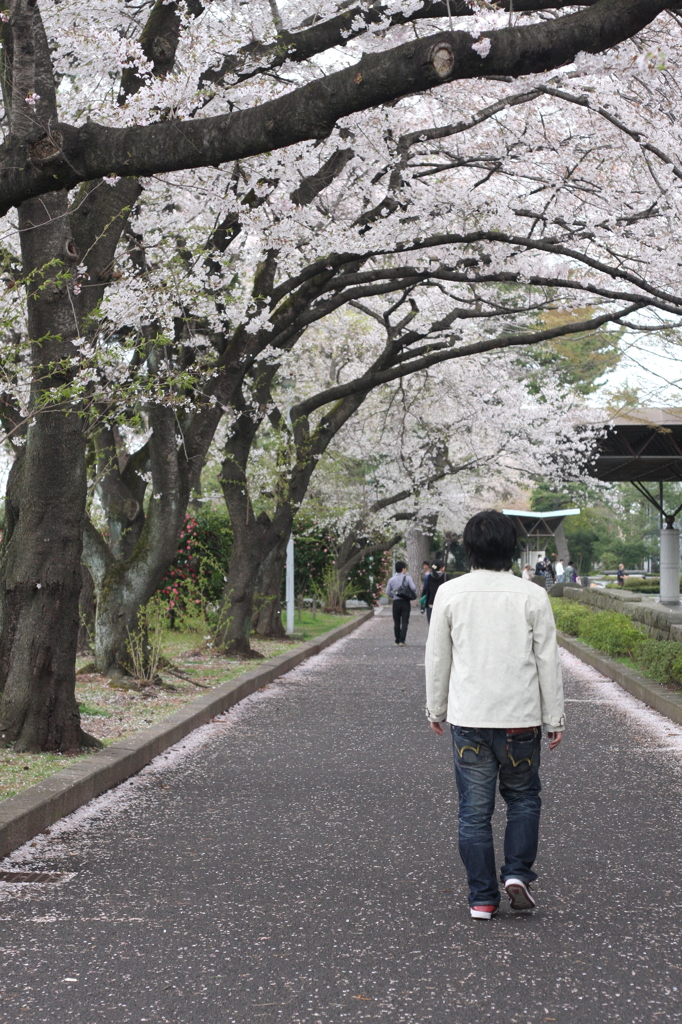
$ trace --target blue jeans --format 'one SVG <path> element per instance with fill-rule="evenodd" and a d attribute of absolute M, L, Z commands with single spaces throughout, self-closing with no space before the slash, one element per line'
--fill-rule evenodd
<path fill-rule="evenodd" d="M 491 820 L 495 805 L 495 793 L 498 777 L 500 793 L 507 806 L 507 820 L 504 844 L 504 862 L 500 874 L 502 882 L 511 876 L 530 883 L 538 877 L 532 869 L 537 853 L 540 811 L 541 807 L 539 770 L 540 762 L 541 727 L 530 728 L 522 733 L 509 734 L 503 728 L 487 729 L 453 726 L 451 728 L 456 779 L 459 796 L 459 851 L 467 873 L 469 888 L 469 905 L 499 905 L 500 895 L 496 872 Z"/>

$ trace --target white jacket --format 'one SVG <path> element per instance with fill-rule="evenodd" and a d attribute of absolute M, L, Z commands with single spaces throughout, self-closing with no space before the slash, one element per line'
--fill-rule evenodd
<path fill-rule="evenodd" d="M 442 584 L 436 594 L 426 648 L 426 676 L 427 716 L 431 722 L 446 720 L 453 725 L 484 728 L 509 728 L 544 725 L 550 731 L 564 730 L 565 726 L 562 680 L 553 615 L 546 590 L 509 572 L 475 570 L 466 575 Z"/>

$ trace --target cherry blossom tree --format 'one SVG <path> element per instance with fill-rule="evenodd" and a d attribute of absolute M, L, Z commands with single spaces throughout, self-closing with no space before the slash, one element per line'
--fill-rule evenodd
<path fill-rule="evenodd" d="M 544 470 L 562 447 L 566 461 L 583 461 L 588 438 L 577 434 L 569 423 L 567 399 L 535 402 L 520 381 L 523 370 L 510 358 L 471 357 L 460 363 L 453 351 L 448 361 L 435 361 L 430 372 L 394 374 L 394 385 L 381 384 L 382 368 L 401 369 L 401 355 L 419 340 L 421 351 L 431 336 L 441 336 L 443 316 L 420 328 L 416 327 L 422 315 L 413 292 L 378 308 L 365 308 L 359 317 L 331 317 L 319 331 L 309 331 L 289 357 L 283 356 L 278 367 L 258 365 L 235 399 L 235 412 L 225 440 L 221 483 L 236 539 L 221 611 L 220 643 L 232 652 L 248 653 L 253 613 L 257 612 L 257 632 L 272 633 L 279 629 L 279 599 L 286 544 L 319 462 L 334 463 L 339 451 L 353 452 L 358 463 L 371 466 L 372 487 L 362 480 L 352 489 L 341 483 L 347 502 L 322 499 L 344 538 L 336 555 L 339 594 L 343 594 L 346 577 L 361 557 L 397 543 L 396 522 L 413 522 L 434 510 L 422 502 L 427 493 L 437 508 L 444 508 L 440 485 L 495 463 L 497 481 L 527 479 L 531 469 Z M 483 315 L 467 325 L 471 336 L 486 329 Z M 378 531 L 385 535 L 381 545 L 359 542 Z M 374 419 L 381 423 L 380 437 L 369 427 Z M 420 399 L 404 403 L 399 396 L 417 394 Z M 514 319 L 523 319 L 523 313 L 514 308 Z M 427 309 L 431 295 L 420 296 Z M 372 372 L 379 377 L 379 384 L 372 384 Z M 372 461 L 383 453 L 376 470 Z"/>
<path fill-rule="evenodd" d="M 508 23 L 513 3 L 457 2 L 417 3 L 406 11 L 389 5 L 358 4 L 340 12 L 334 4 L 317 5 L 313 12 L 299 4 L 288 5 L 289 26 L 264 3 L 250 4 L 247 13 L 235 3 L 156 3 L 144 32 L 137 39 L 129 34 L 131 15 L 124 4 L 90 4 L 90 13 L 72 1 L 57 8 L 54 29 L 64 32 L 61 54 L 71 54 L 80 28 L 78 57 L 87 52 L 82 25 L 92 19 L 91 59 L 120 71 L 123 91 L 162 76 L 164 80 L 139 104 L 130 104 L 132 117 L 115 118 L 109 110 L 100 110 L 100 123 L 63 121 L 54 114 L 44 119 L 37 110 L 30 136 L 9 139 L 0 153 L 0 209 L 50 191 L 64 189 L 111 174 L 129 177 L 224 163 L 325 136 L 341 118 L 452 81 L 478 79 L 483 75 L 526 75 L 564 66 L 581 52 L 600 53 L 635 35 L 671 5 L 662 0 L 600 0 L 580 4 L 519 0 L 513 5 L 518 14 L 539 14 L 527 24 Z M 39 95 L 36 72 L 33 12 L 40 17 L 36 0 L 14 0 L 8 5 L 7 38 L 22 102 Z M 470 30 L 442 31 L 442 19 L 450 14 L 472 21 Z M 177 43 L 183 43 L 183 67 L 179 74 L 172 74 Z M 567 8 L 573 13 L 543 20 L 542 12 L 560 12 Z M 329 71 L 321 58 L 328 53 L 339 68 Z M 428 34 L 421 36 L 413 30 L 421 23 Z M 187 17 L 198 16 L 194 30 Z"/>
<path fill-rule="evenodd" d="M 339 434 L 313 477 L 304 507 L 314 509 L 315 520 L 334 529 L 338 539 L 335 555 L 336 593 L 343 596 L 348 575 L 362 557 L 371 552 L 387 550 L 404 541 L 412 529 L 425 527 L 431 534 L 437 525 L 448 534 L 459 533 L 468 517 L 483 506 L 513 504 L 537 480 L 580 476 L 593 442 L 592 412 L 560 389 L 548 391 L 541 400 L 529 394 L 524 370 L 508 353 L 469 358 L 463 365 L 448 363 L 375 392 L 362 409 Z"/>
<path fill-rule="evenodd" d="M 442 283 L 471 283 L 582 290 L 596 306 L 593 327 L 644 307 L 677 316 L 678 301 L 662 254 L 643 272 L 642 253 L 655 250 L 645 223 L 660 215 L 628 204 L 610 181 L 580 221 L 581 182 L 561 168 L 563 107 L 635 149 L 640 165 L 651 161 L 668 209 L 675 203 L 666 176 L 677 177 L 670 141 L 587 105 L 580 93 L 567 100 L 542 73 L 585 53 L 603 52 L 653 22 L 666 6 L 646 0 L 568 4 L 451 4 L 458 30 L 442 31 L 447 4 L 317 10 L 312 24 L 300 4 L 287 8 L 288 25 L 266 5 L 154 3 L 144 25 L 125 3 L 63 4 L 43 9 L 28 0 L 13 0 L 3 30 L 5 119 L 11 131 L 0 153 L 0 205 L 19 204 L 19 234 L 8 241 L 5 264 L 11 288 L 20 280 L 29 296 L 22 314 L 14 294 L 7 301 L 9 371 L 3 422 L 19 450 L 10 481 L 3 566 L 0 739 L 21 749 L 74 749 L 82 740 L 72 688 L 80 551 L 86 496 L 86 425 L 98 451 L 101 492 L 117 490 L 110 410 L 116 402 L 136 409 L 144 393 L 159 452 L 136 460 L 153 484 L 153 498 L 138 539 L 177 533 L 180 508 L 201 465 L 216 423 L 255 362 L 294 343 L 302 330 L 351 300 L 425 283 L 437 258 Z M 133 225 L 144 190 L 174 193 L 166 224 L 155 229 L 158 252 L 174 248 L 156 276 L 165 278 L 165 307 L 174 309 L 172 332 L 150 275 L 127 273 L 137 254 Z M 658 75 L 669 90 L 661 47 L 640 52 L 638 40 L 579 71 L 585 81 L 626 80 Z M 553 201 L 512 211 L 502 199 L 510 171 L 530 196 L 537 160 L 512 117 L 505 136 L 504 114 L 541 107 L 531 134 L 543 140 L 543 187 Z M 177 196 L 190 193 L 216 215 L 210 259 L 177 233 Z M 451 357 L 456 345 L 442 329 L 434 348 L 371 371 L 373 387 Z M 12 346 L 18 318 L 29 316 L 20 329 L 33 345 L 27 358 L 16 360 Z M 518 330 L 511 340 L 481 337 L 457 355 L 524 341 Z M 361 165 L 363 213 L 343 215 Z M 447 171 L 461 172 L 468 203 L 454 203 Z M 498 76 L 530 75 L 528 100 Z M 134 605 L 149 589 L 146 583 L 120 589 L 121 601 Z M 445 139 L 470 139 L 472 153 L 453 157 Z M 484 150 L 486 126 L 500 144 L 491 169 Z M 348 379 L 325 392 L 327 401 L 350 398 Z M 246 238 L 237 277 L 232 250 L 238 236 Z M 464 101 L 453 83 L 464 78 L 477 82 Z M 207 224 L 197 215 L 189 227 L 205 244 Z M 471 203 L 472 174 L 490 172 Z M 605 177 L 595 145 L 589 173 Z M 467 125 L 449 116 L 464 104 L 470 108 Z M 113 568 L 99 548 L 102 581 Z M 238 158 L 230 174 L 213 167 Z M 444 86 L 421 101 L 414 92 Z M 549 111 L 557 129 L 544 138 Z M 161 180 L 138 177 L 183 172 Z M 129 402 L 118 401 L 130 380 Z M 207 343 L 209 359 L 194 358 Z M 524 340 L 541 337 L 536 324 Z M 276 211 L 283 195 L 292 208 Z M 134 341 L 126 358 L 125 337 Z"/>

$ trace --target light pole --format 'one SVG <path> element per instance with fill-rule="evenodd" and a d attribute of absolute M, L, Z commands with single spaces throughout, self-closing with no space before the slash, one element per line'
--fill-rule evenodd
<path fill-rule="evenodd" d="M 286 633 L 290 635 L 294 633 L 295 601 L 294 570 L 294 539 L 292 533 L 287 544 L 285 597 L 286 601 Z"/>

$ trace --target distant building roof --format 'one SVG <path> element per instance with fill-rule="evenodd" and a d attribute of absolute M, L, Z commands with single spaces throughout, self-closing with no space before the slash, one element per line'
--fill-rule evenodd
<path fill-rule="evenodd" d="M 536 539 L 553 537 L 566 516 L 581 514 L 579 508 L 565 509 L 540 512 L 524 510 L 503 509 L 502 512 L 515 520 L 517 536 L 529 539 Z"/>
<path fill-rule="evenodd" d="M 568 515 L 575 515 L 580 514 L 580 508 L 567 509 L 541 512 L 524 510 L 502 509 L 503 514 L 513 516 L 518 516 L 541 519 L 542 518 L 564 517 Z"/>
<path fill-rule="evenodd" d="M 625 411 L 612 418 L 606 425 L 605 435 L 598 440 L 596 455 L 588 470 L 591 475 L 603 481 L 616 482 L 641 482 L 682 480 L 682 410 L 674 408 L 657 408 L 645 407 Z"/>
<path fill-rule="evenodd" d="M 617 426 L 626 425 L 644 425 L 656 427 L 682 424 L 682 408 L 639 407 L 641 408 L 624 410 L 612 418 L 609 423 Z"/>

